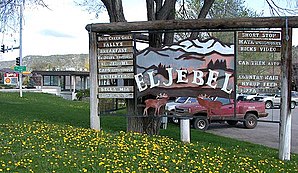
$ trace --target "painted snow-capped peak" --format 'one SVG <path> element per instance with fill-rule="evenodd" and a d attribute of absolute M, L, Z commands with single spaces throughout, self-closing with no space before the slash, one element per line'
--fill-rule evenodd
<path fill-rule="evenodd" d="M 184 40 L 173 45 L 163 47 L 163 49 L 180 50 L 182 50 L 186 52 L 197 52 L 197 53 L 206 55 L 211 53 L 216 52 L 223 55 L 233 55 L 234 53 L 234 45 L 229 45 L 222 42 L 217 39 L 213 38 L 210 38 L 206 40 L 193 39 L 195 40 Z"/>

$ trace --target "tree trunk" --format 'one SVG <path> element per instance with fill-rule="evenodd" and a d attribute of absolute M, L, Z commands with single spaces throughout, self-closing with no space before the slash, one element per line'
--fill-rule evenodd
<path fill-rule="evenodd" d="M 156 20 L 156 15 L 155 11 L 159 11 L 159 10 L 161 7 L 161 0 L 155 0 L 157 1 L 151 0 L 146 0 L 147 10 L 147 17 L 148 21 L 152 21 Z M 162 34 L 160 33 L 150 33 L 150 30 L 149 33 L 149 46 L 152 47 L 161 47 L 162 45 Z"/>
<path fill-rule="evenodd" d="M 110 17 L 110 22 L 126 22 L 126 20 L 124 16 L 122 2 L 122 0 L 102 0 L 103 3 L 107 9 L 109 17 Z"/>
<path fill-rule="evenodd" d="M 207 15 L 209 11 L 215 0 L 204 0 L 204 4 L 198 16 L 198 19 L 202 18 L 206 18 Z M 192 32 L 190 38 L 190 39 L 194 39 L 198 37 L 199 32 Z"/>
<path fill-rule="evenodd" d="M 127 131 L 131 131 L 141 133 L 145 133 L 144 131 L 144 127 L 143 123 L 145 118 L 141 117 L 137 117 L 129 116 L 127 119 Z M 128 99 L 127 102 L 127 110 L 128 114 L 135 111 L 134 107 L 135 107 L 134 103 L 135 105 L 134 99 Z M 140 112 L 140 110 L 136 110 L 139 112 Z M 131 115 L 133 115 L 132 113 Z"/>

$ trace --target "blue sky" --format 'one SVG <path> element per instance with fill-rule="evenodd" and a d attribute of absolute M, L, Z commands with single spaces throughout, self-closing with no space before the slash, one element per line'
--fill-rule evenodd
<path fill-rule="evenodd" d="M 82 8 L 74 5 L 73 0 L 45 0 L 48 4 L 51 10 L 45 8 L 33 9 L 26 8 L 24 12 L 23 39 L 23 56 L 32 55 L 44 55 L 69 54 L 88 53 L 88 33 L 85 29 L 85 25 L 92 23 L 99 23 L 108 22 L 108 16 L 106 12 L 101 14 L 98 19 L 94 19 L 94 15 L 82 10 Z M 126 19 L 129 21 L 141 21 L 146 20 L 146 11 L 145 0 L 123 0 L 124 11 Z M 3 45 L 4 44 L 10 47 L 19 45 L 19 33 L 9 32 L 11 33 L 2 34 Z M 247 0 L 249 7 L 259 11 L 263 9 L 269 9 L 264 0 Z M 19 56 L 18 50 L 4 54 L 0 54 L 0 61 L 12 60 Z M 297 39 L 293 39 L 293 44 L 297 45 Z M 267 12 L 265 10 L 265 16 L 271 15 Z M 293 38 L 297 38 L 296 31 Z M 283 3 L 285 1 L 277 1 Z"/>

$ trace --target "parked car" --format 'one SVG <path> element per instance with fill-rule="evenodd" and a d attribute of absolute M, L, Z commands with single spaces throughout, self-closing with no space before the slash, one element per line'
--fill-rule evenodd
<path fill-rule="evenodd" d="M 193 103 L 178 105 L 176 107 L 176 116 L 190 116 L 192 121 L 190 121 L 194 128 L 202 130 L 206 130 L 210 123 L 217 122 L 226 122 L 230 125 L 235 125 L 239 122 L 243 122 L 244 126 L 249 129 L 256 127 L 258 118 L 269 116 L 268 115 L 265 110 L 265 105 L 263 102 L 245 101 L 237 101 L 235 105 L 234 99 L 216 97 L 215 99 L 211 100 L 206 99 L 198 100 L 198 103 Z"/>
<path fill-rule="evenodd" d="M 258 101 L 264 97 L 260 94 L 258 93 L 256 94 L 237 94 L 237 101 Z"/>
<path fill-rule="evenodd" d="M 265 107 L 266 109 L 270 109 L 276 107 L 280 107 L 281 101 L 281 94 L 279 93 L 277 94 L 276 94 L 269 96 L 264 96 L 260 101 L 264 102 L 265 103 Z M 298 96 L 297 92 L 293 91 L 291 93 L 291 108 L 294 109 L 298 103 Z"/>
<path fill-rule="evenodd" d="M 193 103 L 198 102 L 196 98 L 192 97 L 179 97 L 173 101 L 167 103 L 165 107 L 166 112 L 168 112 L 168 115 L 173 115 L 174 110 L 175 112 L 175 107 L 178 105 L 190 103 Z M 170 117 L 170 121 L 174 123 L 179 123 L 179 119 L 178 119 L 174 117 Z"/>

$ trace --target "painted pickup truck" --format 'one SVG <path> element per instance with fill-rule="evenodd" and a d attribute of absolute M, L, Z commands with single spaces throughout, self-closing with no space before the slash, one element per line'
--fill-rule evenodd
<path fill-rule="evenodd" d="M 235 125 L 239 122 L 243 122 L 244 126 L 249 129 L 252 129 L 256 127 L 258 118 L 269 116 L 268 115 L 265 110 L 265 106 L 264 102 L 246 101 L 237 101 L 235 105 L 233 98 L 231 99 L 217 97 L 214 99 L 207 98 L 201 99 L 203 98 L 197 98 L 199 103 L 192 103 L 180 105 L 176 105 L 176 113 L 175 111 L 177 117 L 181 116 L 183 117 L 187 116 L 191 116 L 191 123 L 195 129 L 206 130 L 211 122 L 226 122 L 230 125 Z"/>

